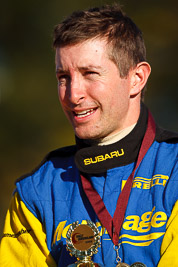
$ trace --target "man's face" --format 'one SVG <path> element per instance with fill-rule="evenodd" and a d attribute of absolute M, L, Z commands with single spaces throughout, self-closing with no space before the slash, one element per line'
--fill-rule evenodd
<path fill-rule="evenodd" d="M 56 73 L 58 81 L 58 92 L 60 102 L 65 113 L 72 125 L 77 136 L 83 139 L 99 139 L 116 133 L 129 125 L 130 119 L 129 115 L 130 93 L 130 74 L 127 78 L 121 79 L 117 66 L 109 59 L 107 51 L 107 46 L 105 41 L 100 39 L 93 39 L 75 45 L 67 46 L 61 48 L 57 48 L 56 53 Z"/>

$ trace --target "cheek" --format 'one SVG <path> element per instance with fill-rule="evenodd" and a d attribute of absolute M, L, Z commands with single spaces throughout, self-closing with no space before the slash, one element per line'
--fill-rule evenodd
<path fill-rule="evenodd" d="M 61 103 L 64 102 L 66 93 L 65 92 L 64 88 L 58 87 L 58 94 L 59 100 Z"/>
<path fill-rule="evenodd" d="M 116 88 L 116 90 L 111 91 L 110 96 L 109 94 L 107 99 L 110 99 L 110 104 L 109 102 L 111 110 L 113 110 L 113 109 L 117 111 L 118 109 L 118 112 L 124 110 L 128 108 L 129 100 L 129 96 L 127 88 L 123 87 L 119 87 L 121 88 Z"/>

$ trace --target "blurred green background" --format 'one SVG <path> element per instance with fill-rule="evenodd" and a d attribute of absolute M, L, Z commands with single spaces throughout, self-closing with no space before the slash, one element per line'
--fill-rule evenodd
<path fill-rule="evenodd" d="M 54 61 L 54 52 L 52 48 L 52 34 L 54 26 L 60 22 L 65 16 L 77 9 L 81 9 L 112 2 L 114 1 L 88 0 L 67 0 L 63 1 L 57 0 L 46 1 L 38 0 L 25 1 L 19 0 L 9 0 L 1 2 L 0 15 L 0 113 L 1 119 L 0 128 L 0 149 L 1 155 L 0 164 L 0 234 L 2 231 L 4 218 L 14 187 L 14 182 L 19 176 L 32 170 L 50 150 L 74 143 L 72 128 L 65 118 L 58 102 L 57 90 Z M 136 22 L 143 32 L 147 48 L 147 58 L 152 67 L 152 74 L 148 84 L 145 102 L 149 106 L 157 121 L 160 125 L 174 131 L 178 131 L 177 117 L 178 109 L 177 101 L 178 91 L 178 13 L 178 1 L 150 0 L 120 0 L 124 10 Z"/>

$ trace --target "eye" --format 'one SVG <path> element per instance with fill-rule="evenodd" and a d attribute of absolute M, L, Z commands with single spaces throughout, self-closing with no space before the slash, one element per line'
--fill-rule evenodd
<path fill-rule="evenodd" d="M 85 76 L 89 78 L 94 78 L 94 77 L 99 75 L 99 73 L 95 71 L 91 71 L 93 70 L 89 71 L 89 70 L 85 72 L 84 75 Z"/>
<path fill-rule="evenodd" d="M 59 86 L 63 86 L 67 84 L 67 83 L 70 79 L 69 75 L 65 74 L 61 74 L 63 75 L 57 75 L 58 84 Z"/>
<path fill-rule="evenodd" d="M 98 73 L 94 71 L 86 71 L 86 73 L 84 74 L 89 75 L 94 75 Z"/>

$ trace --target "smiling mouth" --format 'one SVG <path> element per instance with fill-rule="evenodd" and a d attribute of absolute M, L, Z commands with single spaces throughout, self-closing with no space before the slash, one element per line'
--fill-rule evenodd
<path fill-rule="evenodd" d="M 97 110 L 95 109 L 89 109 L 87 110 L 86 110 L 78 112 L 74 112 L 74 115 L 79 118 L 87 117 L 88 116 L 92 114 Z"/>

